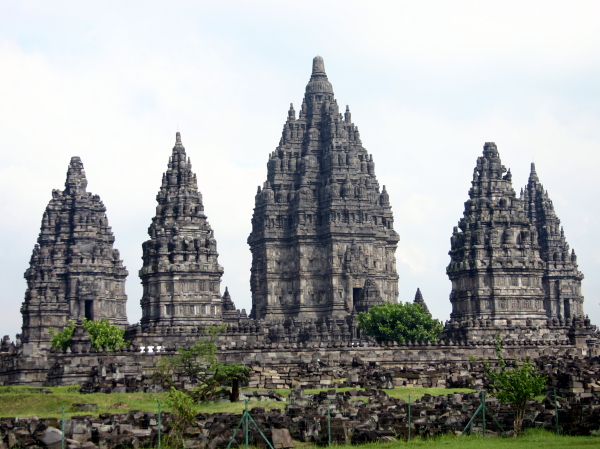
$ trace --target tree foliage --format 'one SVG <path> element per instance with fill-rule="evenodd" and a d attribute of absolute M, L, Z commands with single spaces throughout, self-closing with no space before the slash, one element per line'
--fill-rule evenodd
<path fill-rule="evenodd" d="M 186 348 L 179 348 L 177 354 L 170 356 L 164 356 L 158 361 L 154 375 L 155 381 L 163 386 L 165 390 L 175 389 L 188 395 L 196 402 L 209 402 L 217 399 L 219 387 L 226 385 L 231 385 L 233 389 L 231 400 L 237 400 L 239 396 L 239 383 L 248 378 L 249 368 L 242 363 L 226 364 L 219 362 L 217 355 L 217 347 L 216 342 L 218 334 L 224 330 L 225 326 L 213 326 L 208 329 L 208 337 L 198 341 L 193 346 Z M 185 388 L 185 381 L 194 386 L 191 390 Z"/>
<path fill-rule="evenodd" d="M 497 334 L 495 344 L 495 350 L 498 361 L 498 367 L 492 368 L 488 360 L 482 360 L 489 382 L 490 394 L 497 397 L 499 402 L 511 404 L 515 410 L 514 425 L 514 437 L 521 431 L 524 417 L 528 401 L 533 399 L 545 391 L 547 384 L 547 378 L 539 373 L 536 368 L 532 363 L 530 359 L 515 360 L 514 365 L 510 368 L 502 355 L 502 342 L 499 334 Z"/>
<path fill-rule="evenodd" d="M 91 340 L 91 344 L 94 349 L 105 348 L 113 350 L 121 349 L 129 344 L 124 339 L 125 329 L 122 329 L 117 326 L 112 324 L 106 318 L 96 321 L 84 319 L 83 322 L 83 326 L 90 336 Z"/>
<path fill-rule="evenodd" d="M 72 335 L 76 327 L 73 320 L 69 320 L 67 326 L 64 327 L 62 331 L 56 331 L 55 333 L 54 327 L 49 327 L 49 332 L 51 339 L 51 347 L 58 350 L 66 350 L 70 346 L 71 340 Z"/>
<path fill-rule="evenodd" d="M 372 307 L 368 312 L 361 312 L 358 316 L 359 329 L 365 334 L 375 338 L 378 342 L 395 341 L 399 343 L 406 341 L 438 341 L 438 335 L 443 329 L 441 323 L 430 316 L 420 304 L 408 303 L 386 303 L 382 305 Z"/>
<path fill-rule="evenodd" d="M 172 427 L 168 435 L 167 443 L 166 447 L 183 447 L 183 435 L 185 428 L 194 424 L 196 415 L 199 413 L 199 406 L 190 395 L 171 386 L 165 397 L 165 404 L 171 411 L 172 415 L 172 419 L 171 423 Z"/>
<path fill-rule="evenodd" d="M 91 341 L 91 345 L 94 349 L 105 348 L 112 350 L 117 350 L 124 347 L 129 343 L 124 340 L 125 330 L 117 326 L 112 324 L 105 318 L 98 321 L 89 320 L 84 317 L 83 326 L 90 336 Z M 70 346 L 72 336 L 76 326 L 73 320 L 69 320 L 67 326 L 61 331 L 54 331 L 53 327 L 48 328 L 51 338 L 51 345 L 54 349 L 65 350 Z"/>

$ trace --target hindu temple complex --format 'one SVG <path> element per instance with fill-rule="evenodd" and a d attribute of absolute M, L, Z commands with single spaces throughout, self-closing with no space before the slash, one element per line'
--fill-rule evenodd
<path fill-rule="evenodd" d="M 28 285 L 22 309 L 23 328 L 15 343 L 5 336 L 0 347 L 0 384 L 96 384 L 112 372 L 115 384 L 127 389 L 148 388 L 146 381 L 157 358 L 200 339 L 209 325 L 224 324 L 226 329 L 219 337 L 219 356 L 225 361 L 269 368 L 271 373 L 304 373 L 303 365 L 319 362 L 320 366 L 350 367 L 366 363 L 392 368 L 465 362 L 471 356 L 488 356 L 494 352 L 494 338 L 500 332 L 507 348 L 516 357 L 587 357 L 600 355 L 599 333 L 584 314 L 581 284 L 583 278 L 551 201 L 532 164 L 530 177 L 519 198 L 512 185 L 512 173 L 503 166 L 496 144 L 487 142 L 477 160 L 463 215 L 451 234 L 447 273 L 452 285 L 450 295 L 452 311 L 438 342 L 391 342 L 383 347 L 359 332 L 356 316 L 376 305 L 398 302 L 398 281 L 395 253 L 400 240 L 395 228 L 389 194 L 377 179 L 373 154 L 365 149 L 348 107 L 341 113 L 321 57 L 316 57 L 299 111 L 290 106 L 278 146 L 268 156 L 266 180 L 258 187 L 248 242 L 252 256 L 250 284 L 252 311 L 238 310 L 227 288 L 221 294 L 221 279 L 225 269 L 218 262 L 216 233 L 209 225 L 195 173 L 178 132 L 156 199 L 157 203 L 141 253 L 143 265 L 139 273 L 143 287 L 141 323 L 129 325 L 125 313 L 125 280 L 128 274 L 121 261 L 101 198 L 86 191 L 87 181 L 80 157 L 71 158 L 64 190 L 53 190 L 25 277 Z M 125 329 L 129 346 L 115 353 L 94 350 L 80 323 L 84 319 L 104 319 Z M 50 328 L 61 330 L 71 320 L 79 325 L 66 352 L 50 349 Z M 420 289 L 413 300 L 430 313 Z"/>

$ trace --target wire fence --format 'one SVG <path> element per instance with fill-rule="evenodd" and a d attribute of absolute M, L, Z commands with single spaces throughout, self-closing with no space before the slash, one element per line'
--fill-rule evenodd
<path fill-rule="evenodd" d="M 293 413 L 293 402 L 287 409 L 288 416 L 267 413 L 258 407 L 248 411 L 246 401 L 246 410 L 239 421 L 238 426 L 228 442 L 228 449 L 233 445 L 243 445 L 247 448 L 249 443 L 259 444 L 257 431 L 268 447 L 272 449 L 269 430 L 275 428 L 287 428 L 293 438 L 325 445 L 354 443 L 365 443 L 373 441 L 389 441 L 400 438 L 409 440 L 417 436 L 433 436 L 437 434 L 452 432 L 458 434 L 477 433 L 484 437 L 494 434 L 500 436 L 509 436 L 513 434 L 514 412 L 486 395 L 485 391 L 480 391 L 478 403 L 470 402 L 468 406 L 475 405 L 474 411 L 462 410 L 454 416 L 448 414 L 447 410 L 436 408 L 423 408 L 420 401 L 414 402 L 409 398 L 400 408 L 390 409 L 383 406 L 378 410 L 378 414 L 361 413 L 360 407 L 356 415 L 343 404 L 335 403 L 329 398 L 322 404 L 310 410 L 305 409 L 300 416 Z M 569 424 L 569 433 L 573 433 L 574 428 L 573 424 L 584 424 L 581 419 L 575 420 L 573 415 L 579 418 L 584 417 L 583 411 L 589 411 L 588 415 L 597 432 L 600 415 L 600 404 L 570 404 L 562 397 L 562 407 L 555 389 L 548 392 L 544 400 L 526 414 L 524 421 L 525 427 L 542 427 L 557 434 L 561 433 L 561 417 L 565 425 Z M 241 440 L 241 429 L 244 433 L 246 439 Z M 540 406 L 545 410 L 541 414 Z M 573 412 L 570 417 L 567 411 Z"/>

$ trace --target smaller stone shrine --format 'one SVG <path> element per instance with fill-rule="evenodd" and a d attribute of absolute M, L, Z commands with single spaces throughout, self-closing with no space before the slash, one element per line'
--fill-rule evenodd
<path fill-rule="evenodd" d="M 222 320 L 223 302 L 220 293 L 220 284 L 224 269 L 218 262 L 217 243 L 204 211 L 201 194 L 198 189 L 197 177 L 192 171 L 192 165 L 181 140 L 181 135 L 177 131 L 175 145 L 169 159 L 167 171 L 163 174 L 161 186 L 156 198 L 158 203 L 155 216 L 148 230 L 150 239 L 143 243 L 143 266 L 140 272 L 143 288 L 141 329 L 145 332 L 160 333 L 162 328 L 196 328 L 200 325 L 220 324 Z"/>
<path fill-rule="evenodd" d="M 425 311 L 427 315 L 431 316 L 431 314 L 426 303 L 420 290 L 420 288 L 417 288 L 416 294 L 413 302 L 422 306 Z"/>
<path fill-rule="evenodd" d="M 34 248 L 29 267 L 25 273 L 27 288 L 21 311 L 23 317 L 22 342 L 40 348 L 49 346 L 50 338 L 49 328 L 60 330 L 71 320 L 79 321 L 85 318 L 92 320 L 108 319 L 111 323 L 121 326 L 127 326 L 126 309 L 125 280 L 128 274 L 122 262 L 118 250 L 113 248 L 114 237 L 106 216 L 106 209 L 99 196 L 86 191 L 87 183 L 84 167 L 79 157 L 73 157 L 70 162 L 64 190 L 53 190 L 51 199 L 44 213 L 37 243 Z"/>
<path fill-rule="evenodd" d="M 450 263 L 446 271 L 452 283 L 451 299 L 452 313 L 442 338 L 474 340 L 494 337 L 500 330 L 506 339 L 561 340 L 568 334 L 571 340 L 586 340 L 596 329 L 583 314 L 583 301 L 580 286 L 583 275 L 578 271 L 574 252 L 570 253 L 552 203 L 540 183 L 534 165 L 526 188 L 518 199 L 513 189 L 510 172 L 502 164 L 496 145 L 490 141 L 484 145 L 483 156 L 478 158 L 463 217 L 455 228 L 451 240 Z"/>

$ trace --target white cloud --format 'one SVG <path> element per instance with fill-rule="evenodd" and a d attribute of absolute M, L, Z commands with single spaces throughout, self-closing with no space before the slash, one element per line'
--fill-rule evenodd
<path fill-rule="evenodd" d="M 0 328 L 13 335 L 20 328 L 19 308 L 26 285 L 22 279 L 51 190 L 62 187 L 70 156 L 82 156 L 91 190 L 104 200 L 119 249 L 130 272 L 127 286 L 130 321 L 139 320 L 141 245 L 155 208 L 155 197 L 178 127 L 199 179 L 208 218 L 218 239 L 221 264 L 226 268 L 222 286 L 228 285 L 236 305 L 250 309 L 249 280 L 250 254 L 246 243 L 256 187 L 265 180 L 267 158 L 278 142 L 289 102 L 300 103 L 314 54 L 321 54 L 341 105 L 350 103 L 365 146 L 374 154 L 379 181 L 388 187 L 401 240 L 398 253 L 401 300 L 410 300 L 418 286 L 442 319 L 447 319 L 449 283 L 445 274 L 450 232 L 462 214 L 474 164 L 485 141 L 497 141 L 504 164 L 512 169 L 516 191 L 525 183 L 532 155 L 585 274 L 586 309 L 596 323 L 600 322 L 599 283 L 592 275 L 600 266 L 595 228 L 600 218 L 597 175 L 600 120 L 597 82 L 600 39 L 597 2 L 498 2 L 346 2 L 342 3 L 258 1 L 252 2 L 91 3 L 12 4 L 0 16 L 0 192 L 0 279 L 3 283 L 0 302 L 6 312 L 0 319 Z"/>

